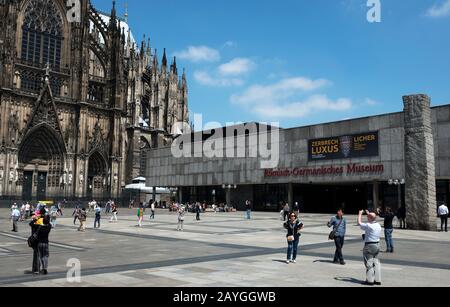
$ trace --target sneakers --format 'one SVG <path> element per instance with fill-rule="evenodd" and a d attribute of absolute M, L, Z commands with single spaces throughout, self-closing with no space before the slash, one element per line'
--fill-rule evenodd
<path fill-rule="evenodd" d="M 341 261 L 340 264 L 341 265 L 343 266 L 347 264 L 346 263 L 345 261 Z"/>
<path fill-rule="evenodd" d="M 295 260 L 293 260 L 292 263 L 296 264 L 298 262 Z"/>
<path fill-rule="evenodd" d="M 292 261 L 288 260 L 287 259 L 286 264 L 290 264 L 291 262 Z"/>

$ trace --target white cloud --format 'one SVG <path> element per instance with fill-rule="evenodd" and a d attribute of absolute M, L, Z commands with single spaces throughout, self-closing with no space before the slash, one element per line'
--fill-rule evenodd
<path fill-rule="evenodd" d="M 439 5 L 436 4 L 429 8 L 427 12 L 427 16 L 434 18 L 438 18 L 443 17 L 450 15 L 450 0 L 444 0 L 446 1 Z"/>
<path fill-rule="evenodd" d="M 259 116 L 265 118 L 303 118 L 317 111 L 331 111 L 340 112 L 350 110 L 352 107 L 352 101 L 346 98 L 342 98 L 335 100 L 330 99 L 325 95 L 313 95 L 302 101 L 291 102 L 276 104 L 256 105 L 252 107 L 252 111 Z"/>
<path fill-rule="evenodd" d="M 330 84 L 329 80 L 321 79 L 313 80 L 302 77 L 298 77 L 294 78 L 287 78 L 271 85 L 254 85 L 248 88 L 243 94 L 233 95 L 230 100 L 234 103 L 247 105 L 255 103 L 269 103 L 289 98 L 299 93 L 316 90 Z"/>
<path fill-rule="evenodd" d="M 244 80 L 237 78 L 229 78 L 210 76 L 212 75 L 205 71 L 195 71 L 194 74 L 194 79 L 201 84 L 207 86 L 217 87 L 221 87 L 240 86 L 244 84 Z"/>
<path fill-rule="evenodd" d="M 191 61 L 196 63 L 199 62 L 217 62 L 221 59 L 219 51 L 215 49 L 205 46 L 189 46 L 185 50 L 174 53 L 178 58 Z"/>
<path fill-rule="evenodd" d="M 236 58 L 225 64 L 220 65 L 218 69 L 220 74 L 223 76 L 236 76 L 248 73 L 249 72 L 254 69 L 255 69 L 256 65 L 252 60 L 245 58 Z"/>
<path fill-rule="evenodd" d="M 227 48 L 225 47 L 229 48 L 236 47 L 237 45 L 237 43 L 233 41 L 229 41 L 225 42 L 223 46 L 221 47 L 223 48 Z"/>
<path fill-rule="evenodd" d="M 300 118 L 305 117 L 315 112 L 322 111 L 341 112 L 349 110 L 354 106 L 352 102 L 349 98 L 330 99 L 327 95 L 319 94 L 310 95 L 305 97 L 305 94 L 323 88 L 332 83 L 325 79 L 320 79 L 314 80 L 303 77 L 281 79 L 278 83 L 267 85 L 254 85 L 246 89 L 243 93 L 232 95 L 230 99 L 233 104 L 238 105 L 247 109 L 254 114 L 265 119 Z"/>
<path fill-rule="evenodd" d="M 365 101 L 365 105 L 370 106 L 375 106 L 379 104 L 378 102 L 370 98 L 366 98 Z"/>

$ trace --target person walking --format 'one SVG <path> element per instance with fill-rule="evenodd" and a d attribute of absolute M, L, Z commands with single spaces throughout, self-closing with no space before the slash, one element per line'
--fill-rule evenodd
<path fill-rule="evenodd" d="M 394 253 L 393 234 L 394 229 L 393 226 L 393 220 L 395 217 L 395 215 L 390 207 L 386 207 L 384 212 L 382 212 L 379 208 L 378 211 L 377 210 L 378 214 L 381 218 L 384 218 L 384 229 L 386 245 L 386 253 Z"/>
<path fill-rule="evenodd" d="M 246 218 L 247 220 L 251 220 L 252 206 L 252 205 L 251 201 L 247 200 L 246 203 Z"/>
<path fill-rule="evenodd" d="M 196 218 L 197 221 L 200 221 L 200 214 L 201 212 L 200 205 L 198 202 L 195 206 Z"/>
<path fill-rule="evenodd" d="M 57 207 L 57 211 L 58 215 L 62 217 L 64 216 L 63 211 L 63 206 L 61 202 L 58 202 Z"/>
<path fill-rule="evenodd" d="M 29 219 L 30 218 L 31 206 L 28 202 L 25 205 L 25 220 Z"/>
<path fill-rule="evenodd" d="M 397 214 L 397 218 L 399 219 L 400 225 L 400 229 L 407 229 L 406 222 L 406 207 L 403 205 L 398 209 Z"/>
<path fill-rule="evenodd" d="M 72 215 L 74 219 L 73 221 L 73 225 L 76 225 L 76 222 L 79 217 L 80 213 L 81 210 L 79 204 L 74 210 Z"/>
<path fill-rule="evenodd" d="M 106 203 L 105 210 L 105 215 L 108 216 L 108 213 L 109 215 L 111 209 L 111 205 L 112 201 L 110 200 Z"/>
<path fill-rule="evenodd" d="M 294 211 L 297 215 L 298 217 L 300 214 L 300 206 L 298 202 L 295 202 L 294 207 Z"/>
<path fill-rule="evenodd" d="M 155 202 L 152 201 L 151 205 L 150 209 L 151 207 L 151 214 L 150 219 L 155 219 Z"/>
<path fill-rule="evenodd" d="M 438 214 L 441 219 L 441 232 L 444 232 L 444 228 L 446 233 L 447 231 L 448 233 L 448 224 L 449 210 L 445 203 L 441 203 L 443 204 L 438 208 Z"/>
<path fill-rule="evenodd" d="M 362 223 L 362 216 L 365 211 L 360 211 L 358 218 L 358 226 L 366 233 L 363 237 L 365 242 L 365 246 L 363 251 L 364 261 L 366 269 L 366 281 L 362 284 L 371 286 L 376 285 L 381 285 L 381 264 L 379 260 L 380 246 L 380 239 L 382 230 L 381 225 L 377 222 L 377 218 L 376 214 L 366 211 L 367 217 L 367 223 Z"/>
<path fill-rule="evenodd" d="M 334 240 L 336 248 L 333 263 L 338 264 L 345 265 L 345 263 L 342 250 L 345 242 L 346 229 L 347 223 L 346 218 L 345 220 L 343 209 L 339 209 L 336 216 L 332 218 L 328 224 L 329 228 L 333 227 L 333 231 L 330 234 L 329 240 Z"/>
<path fill-rule="evenodd" d="M 13 226 L 12 232 L 18 232 L 18 223 L 21 217 L 21 214 L 17 206 L 13 207 L 11 212 L 11 216 L 12 228 Z"/>
<path fill-rule="evenodd" d="M 117 219 L 118 211 L 116 205 L 113 203 L 111 206 L 112 212 L 112 216 L 110 220 L 110 222 L 116 222 L 119 220 Z"/>
<path fill-rule="evenodd" d="M 284 221 L 286 221 L 289 216 L 290 212 L 290 208 L 289 204 L 286 203 L 283 209 L 284 213 Z"/>
<path fill-rule="evenodd" d="M 294 212 L 289 215 L 289 220 L 284 224 L 284 228 L 288 231 L 286 236 L 288 245 L 287 254 L 287 258 L 286 263 L 288 264 L 292 263 L 296 263 L 297 256 L 299 243 L 301 234 L 300 232 L 304 227 L 303 223 L 301 223 L 298 217 Z"/>
<path fill-rule="evenodd" d="M 53 206 L 52 207 L 50 211 L 50 225 L 54 228 L 56 227 L 56 223 L 58 215 L 59 209 L 57 207 Z"/>
<path fill-rule="evenodd" d="M 85 208 L 83 208 L 80 213 L 79 218 L 78 218 L 80 222 L 80 227 L 79 225 L 78 231 L 85 232 L 86 228 L 85 223 L 86 225 L 87 217 L 87 213 Z"/>
<path fill-rule="evenodd" d="M 25 219 L 25 203 L 22 203 L 22 205 L 20 210 L 21 216 L 20 215 L 20 220 L 22 223 Z"/>
<path fill-rule="evenodd" d="M 101 214 L 102 210 L 101 205 L 97 205 L 94 210 L 95 210 L 95 214 L 94 229 L 102 227 L 101 226 Z"/>
<path fill-rule="evenodd" d="M 178 220 L 177 231 L 184 231 L 184 226 L 185 212 L 185 208 L 182 206 L 180 206 L 178 210 Z"/>
<path fill-rule="evenodd" d="M 144 208 L 142 204 L 141 204 L 138 209 L 137 211 L 138 223 L 138 227 L 142 227 L 142 223 L 144 218 Z"/>

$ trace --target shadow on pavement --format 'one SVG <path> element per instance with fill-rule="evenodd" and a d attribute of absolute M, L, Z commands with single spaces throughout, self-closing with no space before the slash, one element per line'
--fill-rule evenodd
<path fill-rule="evenodd" d="M 336 277 L 335 279 L 336 281 L 340 281 L 349 283 L 353 283 L 356 284 L 361 285 L 363 281 L 353 278 L 345 277 Z"/>

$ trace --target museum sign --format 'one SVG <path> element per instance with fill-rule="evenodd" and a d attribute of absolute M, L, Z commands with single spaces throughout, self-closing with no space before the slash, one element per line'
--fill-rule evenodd
<path fill-rule="evenodd" d="M 370 132 L 365 133 L 350 135 L 310 140 L 308 142 L 308 157 L 309 161 L 313 161 L 334 160 L 351 158 L 374 157 L 379 155 L 379 132 Z"/>

